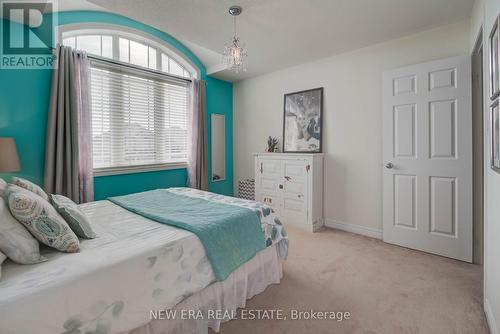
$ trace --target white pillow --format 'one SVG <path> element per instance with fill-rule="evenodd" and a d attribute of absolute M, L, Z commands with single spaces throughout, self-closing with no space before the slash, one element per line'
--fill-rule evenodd
<path fill-rule="evenodd" d="M 1 265 L 7 258 L 1 251 L 0 253 L 0 280 L 1 278 Z"/>
<path fill-rule="evenodd" d="M 42 262 L 47 260 L 46 258 L 40 255 L 39 244 L 37 240 L 30 234 L 26 228 L 11 215 L 7 204 L 4 198 L 0 197 L 0 251 L 9 257 L 13 261 L 20 264 L 32 264 Z"/>

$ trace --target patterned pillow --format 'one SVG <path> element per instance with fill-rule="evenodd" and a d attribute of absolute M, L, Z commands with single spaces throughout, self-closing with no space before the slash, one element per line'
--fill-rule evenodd
<path fill-rule="evenodd" d="M 79 241 L 77 237 L 64 220 L 50 204 L 41 197 L 29 191 L 16 189 L 12 190 L 9 186 L 8 193 L 8 202 L 10 210 L 13 216 L 27 228 L 36 239 L 48 246 L 63 252 L 77 252 L 79 249 Z"/>
<path fill-rule="evenodd" d="M 1 278 L 1 265 L 7 258 L 1 251 L 0 253 L 0 280 Z"/>
<path fill-rule="evenodd" d="M 95 238 L 97 235 L 93 230 L 87 218 L 84 214 L 80 209 L 77 204 L 70 199 L 64 196 L 60 195 L 55 195 L 50 195 L 52 205 L 65 220 L 76 235 L 82 238 L 91 239 Z"/>
<path fill-rule="evenodd" d="M 22 178 L 16 177 L 12 177 L 11 182 L 13 184 L 23 188 L 32 192 L 40 196 L 46 200 L 47 201 L 49 200 L 48 196 L 42 188 L 35 184 L 29 181 Z"/>
<path fill-rule="evenodd" d="M 12 216 L 9 210 L 7 202 L 4 198 L 0 198 L 0 251 L 9 257 L 13 261 L 20 264 L 34 264 L 48 260 L 40 255 L 39 244 L 37 240 L 29 233 L 27 229 Z"/>

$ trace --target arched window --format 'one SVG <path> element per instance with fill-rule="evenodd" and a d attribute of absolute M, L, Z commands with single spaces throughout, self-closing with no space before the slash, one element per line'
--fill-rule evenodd
<path fill-rule="evenodd" d="M 90 75 L 94 174 L 105 175 L 164 169 L 185 166 L 187 161 L 189 90 L 191 78 L 196 78 L 199 72 L 182 56 L 174 52 L 164 43 L 140 32 L 91 26 L 77 27 L 64 27 L 60 35 L 63 45 L 85 51 L 92 56 Z"/>
<path fill-rule="evenodd" d="M 97 28 L 91 28 L 87 25 L 66 30 L 62 32 L 62 44 L 76 49 L 85 51 L 90 54 L 116 60 L 122 62 L 151 69 L 186 78 L 197 77 L 197 71 L 181 56 L 175 53 L 164 44 L 158 41 L 153 40 L 151 36 L 146 36 L 139 32 L 131 32 L 127 29 L 117 30 L 110 29 L 109 27 Z"/>

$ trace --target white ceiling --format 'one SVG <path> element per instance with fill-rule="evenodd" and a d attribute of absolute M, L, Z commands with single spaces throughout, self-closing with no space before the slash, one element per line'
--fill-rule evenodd
<path fill-rule="evenodd" d="M 56 4 L 55 10 L 60 11 L 83 10 L 108 11 L 106 9 L 100 6 L 91 3 L 86 0 L 55 0 L 55 4 Z"/>
<path fill-rule="evenodd" d="M 182 42 L 194 52 L 206 66 L 209 73 L 216 77 L 230 81 L 235 81 L 367 46 L 380 42 L 440 26 L 468 18 L 471 13 L 474 0 L 149 0 L 145 1 L 131 0 L 59 0 L 59 10 L 88 9 L 106 10 L 127 16 L 167 32 Z M 249 59 L 247 72 L 236 74 L 219 66 L 224 45 L 231 37 L 233 32 L 232 19 L 227 12 L 228 7 L 235 4 L 241 5 L 244 11 L 237 19 L 238 33 L 248 49 Z"/>

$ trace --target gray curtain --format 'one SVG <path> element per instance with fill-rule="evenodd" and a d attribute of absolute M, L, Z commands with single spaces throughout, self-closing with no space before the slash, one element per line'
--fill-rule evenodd
<path fill-rule="evenodd" d="M 93 200 L 92 148 L 91 137 L 89 60 L 84 52 L 71 50 L 71 48 L 58 45 L 55 51 L 57 65 L 53 71 L 51 92 L 47 126 L 44 181 L 45 190 L 49 193 L 65 195 L 77 203 L 85 203 Z"/>
<path fill-rule="evenodd" d="M 191 101 L 189 122 L 188 145 L 188 186 L 194 188 L 204 190 L 208 190 L 208 157 L 207 140 L 206 117 L 206 96 L 205 81 L 193 79 L 191 85 Z"/>

